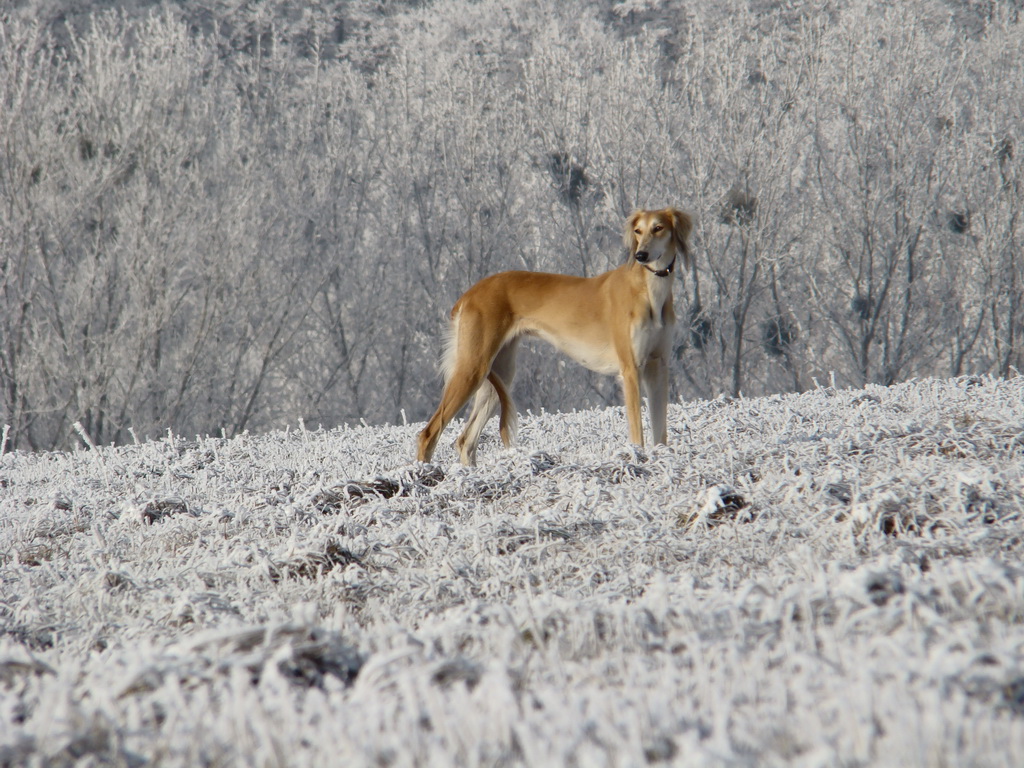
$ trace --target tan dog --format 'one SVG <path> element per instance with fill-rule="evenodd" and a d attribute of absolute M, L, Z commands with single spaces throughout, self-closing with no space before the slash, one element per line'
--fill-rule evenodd
<path fill-rule="evenodd" d="M 623 238 L 631 256 L 624 265 L 593 278 L 520 271 L 505 272 L 486 277 L 465 292 L 452 309 L 450 332 L 444 354 L 445 387 L 439 407 L 419 436 L 417 460 L 430 461 L 441 432 L 475 392 L 475 401 L 457 445 L 463 465 L 475 465 L 477 443 L 485 423 L 501 405 L 500 436 L 507 447 L 513 442 L 517 416 L 509 391 L 515 372 L 515 357 L 520 336 L 537 335 L 594 372 L 621 375 L 631 442 L 642 446 L 644 442 L 641 420 L 641 380 L 648 399 L 653 441 L 667 443 L 668 365 L 675 319 L 672 295 L 672 274 L 678 257 L 689 264 L 688 238 L 691 228 L 691 217 L 677 209 L 637 211 L 628 218 Z"/>

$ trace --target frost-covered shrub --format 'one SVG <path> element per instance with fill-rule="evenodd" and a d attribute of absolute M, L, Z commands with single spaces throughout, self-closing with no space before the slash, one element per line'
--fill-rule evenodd
<path fill-rule="evenodd" d="M 1023 751 L 1024 620 L 1024 378 L 965 377 L 853 389 L 819 388 L 799 394 L 689 401 L 668 408 L 670 443 L 647 451 L 625 447 L 622 408 L 524 416 L 517 449 L 502 449 L 495 429 L 486 431 L 478 468 L 462 468 L 452 445 L 439 445 L 436 466 L 409 461 L 419 424 L 292 431 L 195 440 L 176 437 L 60 453 L 5 451 L 0 461 L 0 762 L 12 765 L 560 765 L 574 761 L 597 765 L 1000 765 Z"/>

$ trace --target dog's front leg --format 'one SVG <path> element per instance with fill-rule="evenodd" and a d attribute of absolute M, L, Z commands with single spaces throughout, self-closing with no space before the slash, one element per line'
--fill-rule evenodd
<path fill-rule="evenodd" d="M 641 417 L 641 404 L 640 381 L 639 373 L 636 366 L 630 360 L 630 364 L 623 366 L 621 371 L 623 394 L 629 429 L 630 441 L 643 448 L 644 438 Z"/>
<path fill-rule="evenodd" d="M 644 387 L 648 399 L 649 415 L 652 433 L 652 438 L 655 443 L 667 444 L 667 409 L 669 380 L 668 375 L 668 368 L 663 358 L 659 356 L 650 357 L 643 370 Z"/>
<path fill-rule="evenodd" d="M 618 359 L 620 376 L 629 430 L 629 438 L 631 442 L 643 448 L 644 441 L 641 412 L 640 372 L 635 358 L 629 326 L 619 326 L 613 336 L 614 348 Z"/>

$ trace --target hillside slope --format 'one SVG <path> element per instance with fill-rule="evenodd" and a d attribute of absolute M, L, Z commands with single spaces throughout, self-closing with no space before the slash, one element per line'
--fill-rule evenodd
<path fill-rule="evenodd" d="M 248 435 L 229 440 L 168 438 L 126 447 L 0 456 L 0 765 L 773 765 L 1007 765 L 1024 752 L 1024 547 L 1024 379 L 925 380 L 893 387 L 679 404 L 670 408 L 671 446 L 642 451 L 625 447 L 622 409 L 524 416 L 517 450 L 503 451 L 489 431 L 474 470 L 455 466 L 449 431 L 433 467 L 410 463 L 417 425 Z"/>

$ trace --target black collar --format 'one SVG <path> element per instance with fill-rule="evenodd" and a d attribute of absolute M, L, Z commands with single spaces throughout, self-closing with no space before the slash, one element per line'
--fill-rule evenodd
<path fill-rule="evenodd" d="M 674 258 L 667 268 L 660 270 L 654 270 L 645 264 L 640 265 L 656 276 L 661 277 L 668 277 L 674 270 L 675 263 L 676 259 Z"/>

